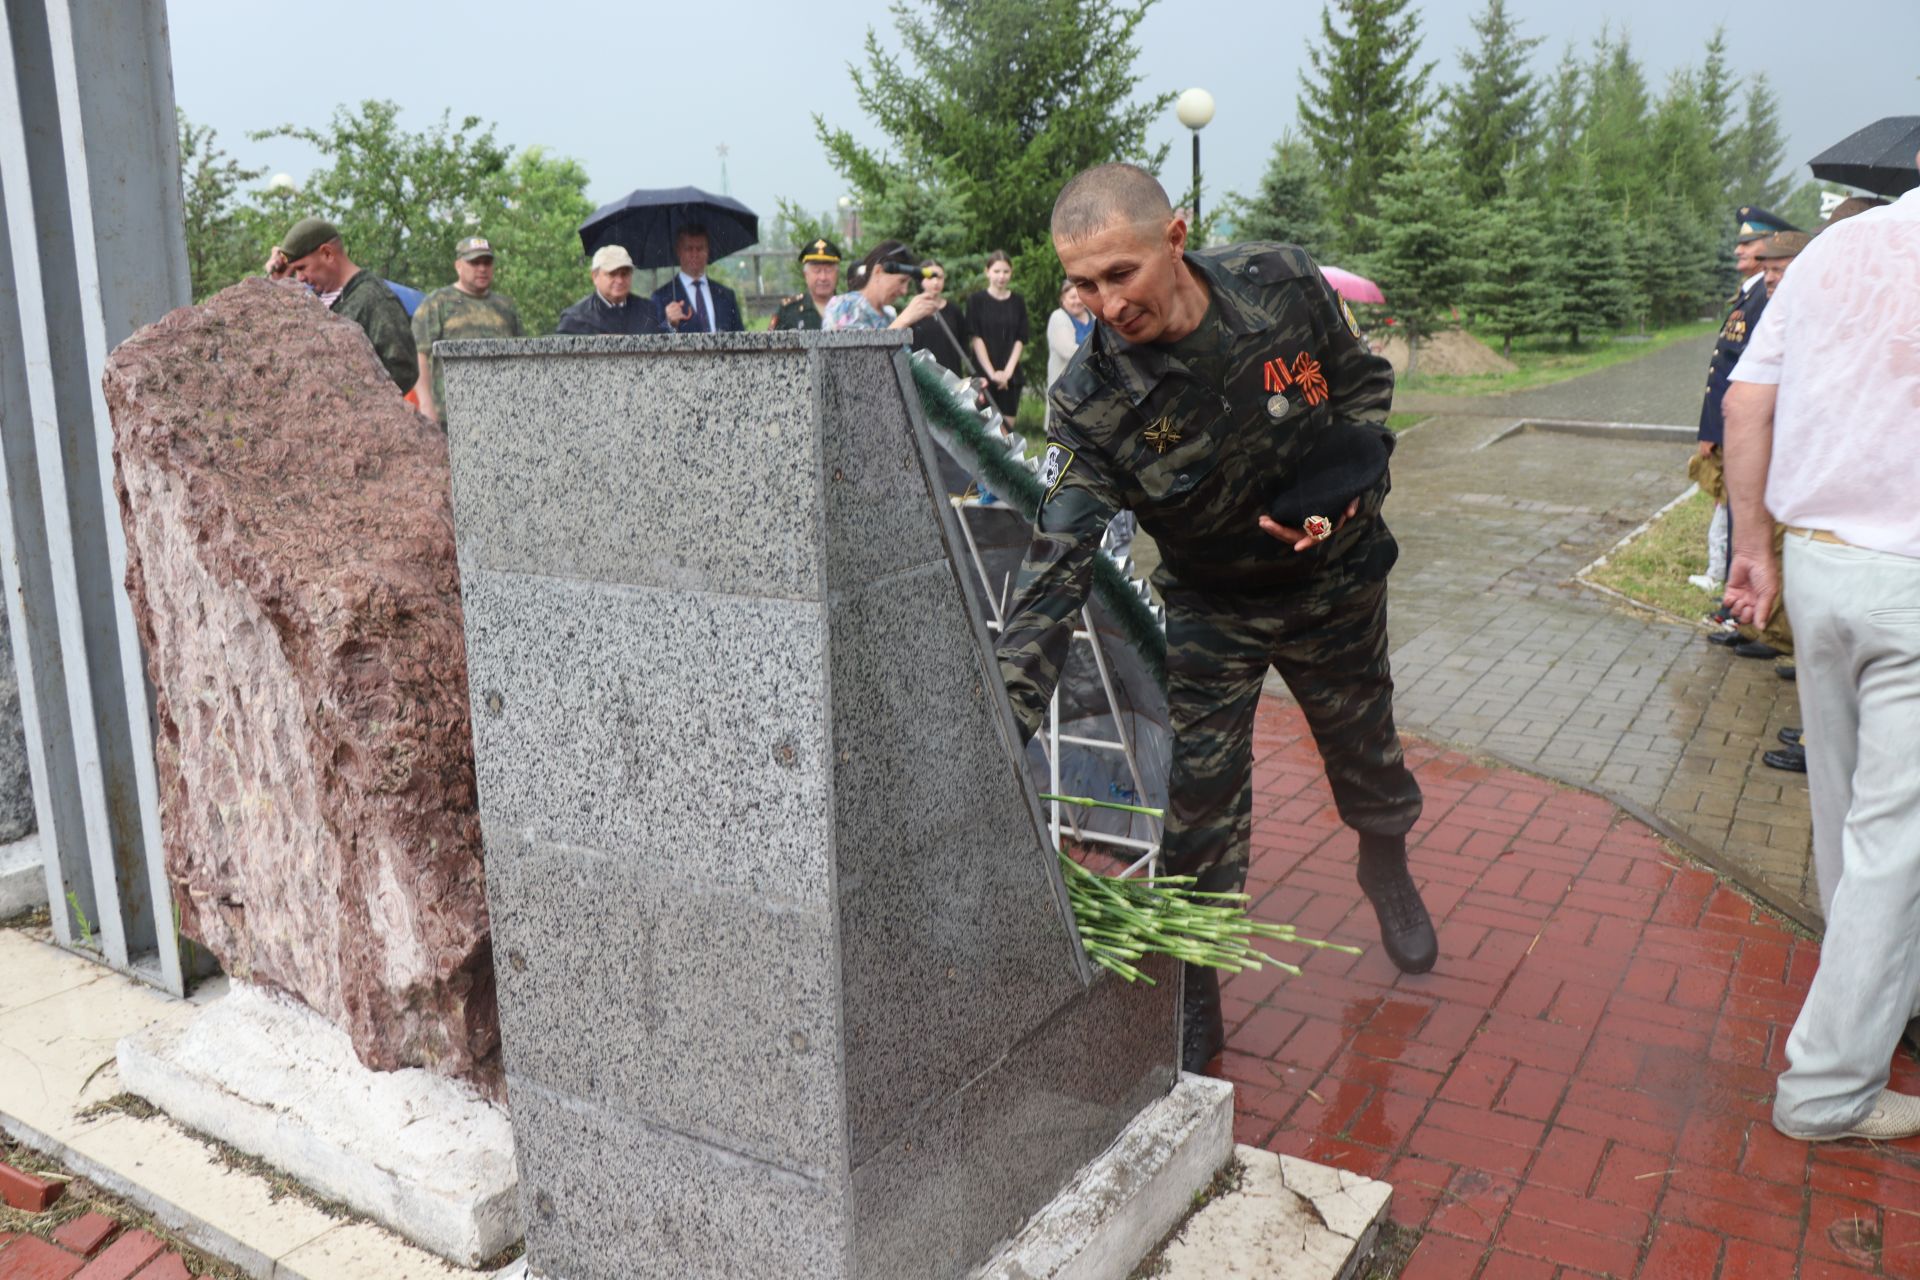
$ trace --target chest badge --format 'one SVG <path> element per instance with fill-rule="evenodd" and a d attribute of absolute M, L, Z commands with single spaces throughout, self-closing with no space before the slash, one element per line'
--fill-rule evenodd
<path fill-rule="evenodd" d="M 1747 330 L 1747 325 L 1743 310 L 1737 309 L 1730 314 L 1721 334 L 1722 338 L 1735 343 L 1742 343 L 1746 340 Z"/>
<path fill-rule="evenodd" d="M 1163 417 L 1146 429 L 1144 436 L 1146 442 L 1154 448 L 1157 453 L 1163 454 L 1182 441 L 1182 433 L 1170 417 Z"/>
<path fill-rule="evenodd" d="M 1303 351 L 1298 354 L 1290 365 L 1283 356 L 1266 361 L 1263 371 L 1264 389 L 1270 393 L 1277 393 L 1292 389 L 1296 390 L 1309 406 L 1317 406 L 1329 398 L 1328 386 L 1319 362 Z"/>

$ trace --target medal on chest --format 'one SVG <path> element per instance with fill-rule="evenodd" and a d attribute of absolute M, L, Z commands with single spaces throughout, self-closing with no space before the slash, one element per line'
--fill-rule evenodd
<path fill-rule="evenodd" d="M 1164 454 L 1171 448 L 1180 443 L 1183 437 L 1182 432 L 1170 415 L 1157 420 L 1144 431 L 1144 439 L 1157 453 Z"/>

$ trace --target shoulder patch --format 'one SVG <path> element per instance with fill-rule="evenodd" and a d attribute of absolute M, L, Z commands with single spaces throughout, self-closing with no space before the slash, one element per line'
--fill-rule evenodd
<path fill-rule="evenodd" d="M 1075 456 L 1074 451 L 1057 444 L 1050 444 L 1037 474 L 1043 490 L 1043 502 L 1052 498 L 1062 482 Z"/>
<path fill-rule="evenodd" d="M 1361 330 L 1345 298 L 1341 297 L 1339 301 L 1340 310 L 1344 321 L 1350 333 L 1357 339 L 1361 337 Z"/>

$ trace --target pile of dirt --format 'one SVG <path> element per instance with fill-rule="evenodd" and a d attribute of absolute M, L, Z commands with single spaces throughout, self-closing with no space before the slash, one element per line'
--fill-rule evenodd
<path fill-rule="evenodd" d="M 1514 363 L 1463 330 L 1450 330 L 1435 334 L 1423 340 L 1420 346 L 1417 371 L 1422 375 L 1496 375 L 1514 372 L 1518 368 Z M 1403 336 L 1388 330 L 1381 352 L 1392 364 L 1397 374 L 1406 374 L 1408 362 L 1408 348 Z"/>

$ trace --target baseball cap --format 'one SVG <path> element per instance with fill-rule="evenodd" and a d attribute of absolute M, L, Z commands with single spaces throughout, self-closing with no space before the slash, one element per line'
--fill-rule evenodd
<path fill-rule="evenodd" d="M 633 269 L 634 263 L 625 247 L 618 245 L 606 245 L 595 251 L 591 261 L 591 270 L 598 272 L 609 272 L 620 269 Z"/>
<path fill-rule="evenodd" d="M 461 240 L 456 247 L 456 258 L 460 261 L 469 261 L 479 258 L 491 258 L 495 256 L 495 250 L 486 238 L 479 236 L 473 236 Z"/>

